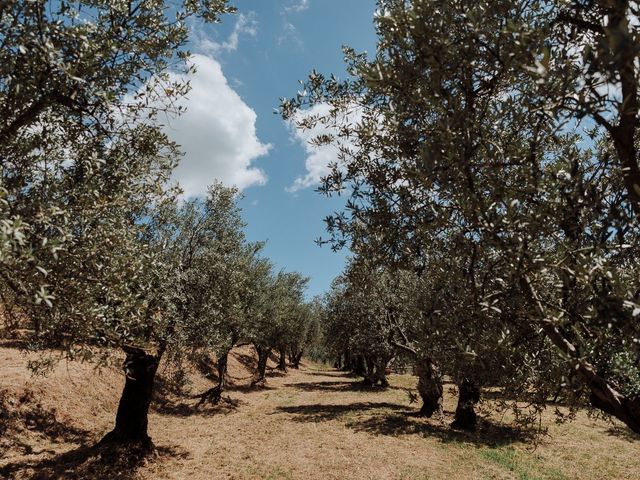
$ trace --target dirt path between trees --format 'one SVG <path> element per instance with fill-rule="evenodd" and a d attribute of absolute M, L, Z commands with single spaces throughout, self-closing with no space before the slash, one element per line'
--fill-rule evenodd
<path fill-rule="evenodd" d="M 423 419 L 416 416 L 418 405 L 410 405 L 406 387 L 413 387 L 416 379 L 410 376 L 392 376 L 390 390 L 372 390 L 361 386 L 359 380 L 340 372 L 308 368 L 298 371 L 290 370 L 286 376 L 271 377 L 265 390 L 230 394 L 241 405 L 226 414 L 186 416 L 153 416 L 152 436 L 159 445 L 176 445 L 176 452 L 164 460 L 142 470 L 143 478 L 198 479 L 470 479 L 565 479 L 640 478 L 640 462 L 623 454 L 638 448 L 640 444 L 613 437 L 607 433 L 611 426 L 603 423 L 596 426 L 589 420 L 580 417 L 577 422 L 556 429 L 537 448 L 517 441 L 510 430 L 485 424 L 480 433 L 468 435 L 451 431 L 448 425 L 455 406 L 454 399 L 449 391 L 445 403 L 447 417 L 444 421 Z M 608 444 L 607 453 L 603 454 L 601 445 Z"/>
<path fill-rule="evenodd" d="M 341 373 L 308 369 L 299 371 L 291 370 L 286 376 L 269 378 L 268 389 L 231 396 L 239 402 L 237 410 L 221 415 L 183 418 L 153 415 L 151 434 L 158 444 L 174 444 L 187 447 L 184 458 L 179 455 L 149 470 L 157 478 L 186 478 L 335 479 L 358 478 L 384 479 L 399 478 L 439 478 L 433 475 L 445 475 L 449 478 L 472 478 L 476 465 L 467 461 L 462 453 L 455 459 L 436 442 L 416 442 L 421 434 L 407 435 L 399 431 L 404 423 L 415 431 L 415 424 L 406 415 L 416 411 L 410 407 L 408 394 L 397 385 L 388 391 L 363 389 L 357 380 Z"/>

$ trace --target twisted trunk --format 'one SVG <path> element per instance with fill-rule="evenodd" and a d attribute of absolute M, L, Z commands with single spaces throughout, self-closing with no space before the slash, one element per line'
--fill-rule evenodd
<path fill-rule="evenodd" d="M 295 369 L 299 369 L 301 360 L 303 353 L 303 351 L 302 350 L 294 354 L 293 358 L 292 367 Z"/>
<path fill-rule="evenodd" d="M 351 354 L 349 350 L 347 348 L 344 353 L 344 362 L 342 366 L 342 370 L 348 370 L 352 369 L 353 361 L 352 355 Z"/>
<path fill-rule="evenodd" d="M 354 362 L 354 365 L 352 370 L 354 375 L 361 376 L 365 376 L 366 372 L 365 361 L 364 357 L 361 355 L 356 355 Z"/>
<path fill-rule="evenodd" d="M 226 385 L 226 376 L 228 364 L 228 357 L 229 351 L 227 351 L 217 359 L 218 386 L 221 393 Z"/>
<path fill-rule="evenodd" d="M 454 419 L 451 425 L 454 428 L 471 431 L 475 430 L 477 419 L 474 407 L 476 403 L 480 400 L 480 389 L 478 383 L 466 377 L 458 384 L 459 393 L 459 397 Z"/>
<path fill-rule="evenodd" d="M 363 375 L 364 377 L 363 384 L 369 386 L 375 385 L 376 380 L 374 371 L 375 367 L 375 363 L 371 357 L 367 356 L 365 359 L 365 370 Z"/>
<path fill-rule="evenodd" d="M 379 384 L 381 387 L 386 388 L 390 385 L 386 377 L 386 368 L 388 361 L 384 358 L 379 358 L 375 363 L 375 371 L 373 377 L 373 385 Z"/>
<path fill-rule="evenodd" d="M 252 385 L 263 384 L 266 380 L 266 367 L 268 359 L 271 349 L 267 347 L 255 346 L 258 356 L 258 363 L 257 368 L 252 381 Z"/>
<path fill-rule="evenodd" d="M 419 351 L 415 348 L 407 344 L 403 344 L 396 341 L 391 341 L 396 347 L 411 355 L 415 359 L 414 372 L 418 377 L 418 392 L 423 401 L 423 404 L 419 414 L 430 418 L 436 412 L 440 418 L 443 416 L 443 391 L 442 376 L 440 370 L 430 357 Z M 403 332 L 399 329 L 400 332 L 407 343 L 407 339 Z"/>
<path fill-rule="evenodd" d="M 285 372 L 287 371 L 286 358 L 286 353 L 285 349 L 280 349 L 279 352 L 279 361 L 277 367 L 277 369 Z"/>
<path fill-rule="evenodd" d="M 440 370 L 430 357 L 421 357 L 416 359 L 416 373 L 418 377 L 418 382 L 417 389 L 423 401 L 423 405 L 419 413 L 427 417 L 431 417 L 435 413 L 439 416 L 443 416 L 443 389 L 442 378 Z"/>
<path fill-rule="evenodd" d="M 152 355 L 139 348 L 125 347 L 126 357 L 123 367 L 126 375 L 125 385 L 119 402 L 114 429 L 101 440 L 99 444 L 113 443 L 117 444 L 130 443 L 140 444 L 151 449 L 153 444 L 148 434 L 148 412 L 152 397 L 154 382 L 161 355 Z"/>

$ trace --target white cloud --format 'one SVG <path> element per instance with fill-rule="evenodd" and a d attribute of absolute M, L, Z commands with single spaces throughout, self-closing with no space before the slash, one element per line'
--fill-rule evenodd
<path fill-rule="evenodd" d="M 216 56 L 223 52 L 232 52 L 237 50 L 241 34 L 252 37 L 257 37 L 257 23 L 254 12 L 246 14 L 239 14 L 233 30 L 225 41 L 221 42 L 216 42 L 196 31 L 196 42 L 198 50 Z"/>
<path fill-rule="evenodd" d="M 227 185 L 235 185 L 241 190 L 253 185 L 264 185 L 267 179 L 265 173 L 253 164 L 256 159 L 268 153 L 272 145 L 261 143 L 256 134 L 256 114 L 229 85 L 218 62 L 212 58 L 200 54 L 192 56 L 190 61 L 197 67 L 197 72 L 189 77 L 191 89 L 187 96 L 179 101 L 178 105 L 186 108 L 186 112 L 179 117 L 171 119 L 165 128 L 166 133 L 181 146 L 184 156 L 173 174 L 173 180 L 178 181 L 184 190 L 186 197 L 200 196 L 206 193 L 206 188 L 215 178 Z M 173 80 L 185 79 L 184 75 L 172 74 Z"/>
<path fill-rule="evenodd" d="M 294 192 L 317 185 L 330 171 L 330 164 L 340 163 L 340 151 L 354 147 L 351 143 L 343 139 L 339 139 L 335 134 L 337 130 L 335 126 L 328 126 L 318 121 L 313 129 L 305 130 L 295 129 L 295 124 L 302 119 L 310 117 L 321 117 L 329 114 L 331 107 L 327 104 L 319 104 L 307 110 L 298 111 L 289 124 L 292 131 L 292 136 L 304 149 L 307 156 L 305 162 L 306 174 L 295 179 L 294 183 L 285 190 L 289 192 Z M 357 123 L 362 117 L 362 112 L 359 107 L 355 106 L 350 112 L 339 119 L 337 123 L 350 124 Z M 320 135 L 331 135 L 336 141 L 330 144 L 318 146 L 310 142 Z"/>
<path fill-rule="evenodd" d="M 301 12 L 309 8 L 310 4 L 310 0 L 298 0 L 289 5 L 284 7 L 284 11 L 285 13 L 296 12 Z"/>

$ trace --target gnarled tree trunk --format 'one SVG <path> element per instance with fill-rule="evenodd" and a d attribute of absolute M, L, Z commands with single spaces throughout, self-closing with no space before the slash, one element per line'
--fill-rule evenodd
<path fill-rule="evenodd" d="M 423 405 L 419 413 L 429 418 L 435 413 L 441 417 L 443 414 L 443 390 L 442 377 L 439 368 L 433 362 L 430 357 L 419 356 L 416 361 L 416 373 L 418 376 L 418 382 L 417 389 L 423 401 Z"/>
<path fill-rule="evenodd" d="M 388 362 L 385 358 L 378 358 L 375 362 L 375 370 L 373 376 L 373 385 L 379 385 L 384 388 L 386 388 L 390 385 L 386 377 L 386 366 Z"/>
<path fill-rule="evenodd" d="M 299 369 L 301 360 L 303 353 L 303 351 L 301 350 L 293 355 L 293 359 L 292 364 L 291 366 L 295 369 Z"/>
<path fill-rule="evenodd" d="M 365 370 L 363 375 L 364 377 L 363 384 L 369 386 L 374 386 L 376 381 L 375 372 L 375 363 L 371 356 L 367 356 L 364 363 L 365 365 Z"/>
<path fill-rule="evenodd" d="M 228 363 L 228 359 L 229 351 L 224 352 L 217 360 L 218 387 L 221 392 L 226 384 L 226 376 Z"/>
<path fill-rule="evenodd" d="M 363 356 L 361 355 L 356 355 L 355 360 L 354 358 L 353 374 L 359 376 L 365 376 L 366 372 L 365 360 Z"/>
<path fill-rule="evenodd" d="M 343 371 L 352 369 L 353 363 L 351 352 L 347 349 L 344 353 L 344 362 L 342 366 Z"/>
<path fill-rule="evenodd" d="M 281 370 L 285 372 L 286 372 L 287 368 L 286 361 L 286 350 L 284 349 L 280 349 L 279 352 L 279 362 L 277 366 L 277 369 Z"/>
<path fill-rule="evenodd" d="M 267 363 L 271 349 L 267 347 L 255 346 L 258 356 L 258 363 L 257 368 L 252 381 L 252 385 L 255 385 L 263 383 L 266 381 L 266 369 Z"/>
<path fill-rule="evenodd" d="M 455 414 L 454 420 L 451 425 L 454 428 L 472 431 L 475 430 L 477 418 L 474 407 L 476 403 L 480 400 L 480 389 L 478 383 L 466 377 L 458 384 L 459 395 L 458 402 Z"/>
<path fill-rule="evenodd" d="M 136 443 L 152 449 L 153 444 L 148 434 L 148 412 L 152 397 L 155 377 L 160 359 L 160 355 L 152 355 L 139 348 L 125 347 L 126 357 L 124 364 L 124 369 L 126 376 L 125 385 L 120 400 L 116 416 L 115 428 L 101 440 L 100 444 L 113 444 Z"/>

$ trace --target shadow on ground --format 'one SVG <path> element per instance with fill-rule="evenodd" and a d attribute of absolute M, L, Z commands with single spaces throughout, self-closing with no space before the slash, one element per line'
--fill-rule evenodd
<path fill-rule="evenodd" d="M 399 414 L 380 415 L 348 423 L 345 425 L 356 430 L 378 435 L 400 436 L 405 435 L 420 435 L 426 437 L 436 437 L 446 443 L 456 442 L 461 443 L 471 443 L 480 446 L 502 446 L 517 442 L 526 442 L 534 439 L 536 432 L 517 428 L 512 426 L 497 424 L 485 419 L 480 419 L 477 430 L 473 432 L 455 430 L 450 427 L 450 419 L 443 421 L 421 417 L 417 413 Z"/>
<path fill-rule="evenodd" d="M 0 477 L 10 479 L 18 478 L 32 480 L 101 480 L 105 479 L 132 480 L 138 478 L 136 471 L 148 462 L 164 457 L 175 457 L 188 458 L 188 453 L 184 450 L 173 447 L 158 447 L 151 456 L 144 456 L 133 450 L 116 449 L 94 446 L 83 446 L 74 450 L 45 459 L 25 460 L 12 463 L 0 468 Z"/>
<path fill-rule="evenodd" d="M 247 369 L 252 371 L 256 369 L 257 367 L 257 360 L 254 356 L 242 353 L 240 353 L 236 355 L 236 359 Z"/>
<path fill-rule="evenodd" d="M 334 370 L 316 370 L 314 371 L 307 371 L 306 373 L 309 375 L 327 377 L 350 378 L 356 378 L 356 375 L 349 372 L 345 372 Z"/>
<path fill-rule="evenodd" d="M 333 420 L 340 420 L 344 421 L 345 426 L 359 432 L 364 432 L 375 435 L 385 435 L 397 437 L 407 435 L 419 435 L 425 437 L 435 437 L 446 443 L 454 442 L 475 444 L 479 446 L 500 446 L 522 441 L 531 441 L 535 436 L 535 432 L 504 425 L 500 425 L 481 418 L 476 432 L 469 432 L 454 430 L 449 426 L 451 419 L 429 419 L 422 417 L 414 410 L 406 406 L 387 402 L 358 402 L 347 404 L 316 404 L 297 406 L 288 406 L 278 407 L 275 413 L 287 413 L 296 415 L 293 420 L 303 422 L 313 422 Z"/>
<path fill-rule="evenodd" d="M 293 406 L 285 406 L 277 407 L 275 413 L 287 413 L 297 415 L 294 419 L 296 421 L 305 422 L 307 421 L 312 422 L 325 421 L 337 419 L 354 414 L 384 409 L 401 410 L 408 411 L 409 407 L 389 402 L 357 402 L 348 404 L 316 404 Z"/>
<path fill-rule="evenodd" d="M 607 429 L 606 432 L 609 435 L 631 442 L 636 442 L 640 441 L 640 435 L 634 432 L 628 428 L 624 426 L 618 425 L 614 425 Z"/>
<path fill-rule="evenodd" d="M 168 400 L 163 403 L 154 405 L 153 410 L 158 413 L 164 415 L 168 415 L 181 417 L 198 416 L 211 416 L 228 414 L 236 411 L 240 405 L 244 403 L 240 400 L 225 396 L 216 404 L 209 402 L 199 404 L 200 397 L 194 397 L 184 401 Z"/>
<path fill-rule="evenodd" d="M 285 384 L 285 386 L 300 390 L 308 391 L 331 392 L 371 392 L 389 390 L 406 390 L 405 388 L 394 386 L 383 387 L 377 386 L 366 385 L 361 381 L 348 381 L 326 381 L 299 383 L 291 383 Z"/>
<path fill-rule="evenodd" d="M 188 394 L 160 396 L 155 397 L 152 406 L 154 412 L 164 415 L 179 416 L 183 417 L 194 416 L 210 416 L 233 413 L 241 406 L 247 403 L 242 400 L 232 398 L 224 392 L 244 390 L 244 388 L 230 386 L 222 391 L 222 395 L 216 404 L 210 399 L 208 394 L 212 390 L 208 390 L 199 394 Z"/>
<path fill-rule="evenodd" d="M 18 398 L 10 399 L 5 393 L 0 391 L 0 457 L 6 455 L 10 450 L 26 455 L 37 455 L 45 453 L 53 453 L 52 449 L 35 450 L 28 439 L 40 438 L 54 444 L 70 443 L 83 444 L 87 442 L 91 436 L 91 432 L 63 423 L 57 419 L 56 411 L 44 408 L 36 399 L 32 391 L 26 391 Z"/>

